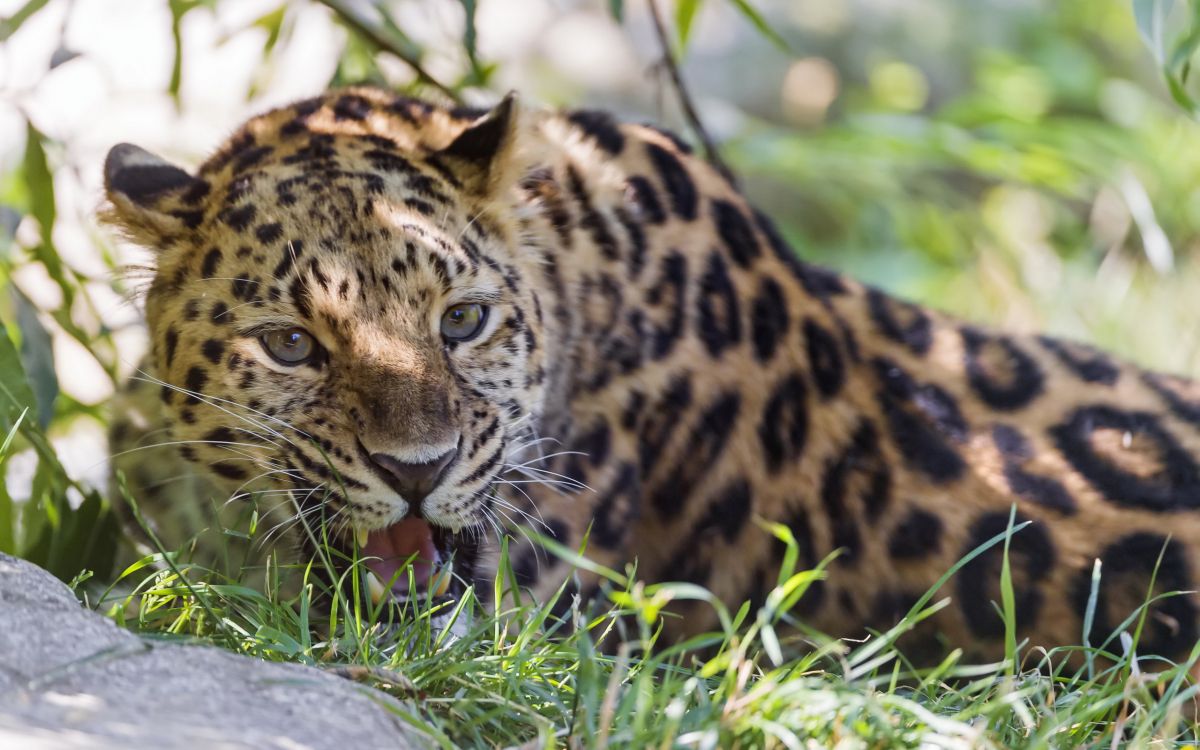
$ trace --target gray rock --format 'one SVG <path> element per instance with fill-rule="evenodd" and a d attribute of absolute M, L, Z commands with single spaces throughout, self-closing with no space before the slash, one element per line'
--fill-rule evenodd
<path fill-rule="evenodd" d="M 143 639 L 79 605 L 71 591 L 54 577 L 30 563 L 0 553 L 0 747 L 39 750 L 114 748 L 299 750 L 426 747 L 432 744 L 404 719 L 416 712 L 389 696 L 308 666 L 269 663 L 210 647 L 161 643 Z"/>

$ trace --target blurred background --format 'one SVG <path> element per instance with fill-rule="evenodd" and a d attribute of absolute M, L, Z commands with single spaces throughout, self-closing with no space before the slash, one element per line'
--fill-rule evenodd
<path fill-rule="evenodd" d="M 1163 83 L 1176 20 L 1163 0 L 658 0 L 676 57 L 699 113 L 752 200 L 777 220 L 800 254 L 905 296 L 981 322 L 1091 341 L 1155 369 L 1200 376 L 1200 134 L 1186 93 Z M 117 383 L 134 369 L 146 346 L 133 282 L 121 269 L 149 258 L 97 228 L 93 215 L 101 200 L 100 164 L 110 145 L 129 140 L 183 164 L 196 165 L 248 115 L 342 83 L 371 82 L 440 98 L 444 87 L 468 103 L 487 103 L 514 88 L 528 105 L 608 107 L 627 119 L 660 122 L 693 139 L 662 64 L 662 49 L 642 0 L 0 0 L 0 316 L 7 334 L 0 346 L 0 551 L 20 551 L 69 579 L 84 565 L 102 574 L 107 557 L 105 407 Z"/>

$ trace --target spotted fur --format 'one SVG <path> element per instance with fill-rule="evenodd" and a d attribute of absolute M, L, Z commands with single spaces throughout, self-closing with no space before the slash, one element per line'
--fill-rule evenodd
<path fill-rule="evenodd" d="M 805 567 L 841 551 L 799 607 L 811 626 L 840 636 L 891 623 L 953 563 L 1015 522 L 1031 522 L 1010 541 L 1019 636 L 1045 646 L 1079 641 L 1096 558 L 1104 564 L 1092 640 L 1121 622 L 1148 592 L 1194 589 L 1200 569 L 1200 386 L 1181 379 L 1150 374 L 1079 344 L 988 331 L 801 262 L 736 189 L 669 135 L 594 112 L 514 114 L 511 100 L 490 114 L 449 110 L 373 89 L 334 91 L 254 118 L 193 174 L 127 151 L 107 177 L 111 220 L 159 255 L 147 311 L 162 406 L 185 457 L 226 485 L 245 485 L 261 475 L 337 520 L 377 527 L 416 512 L 458 538 L 461 572 L 488 578 L 491 544 L 468 545 L 485 519 L 507 514 L 572 548 L 588 537 L 588 555 L 616 568 L 636 559 L 641 577 L 700 582 L 730 604 L 761 597 L 773 585 L 785 550 L 754 520 L 771 519 L 791 529 Z M 994 656 L 1004 629 L 996 610 L 1002 549 L 995 546 L 962 568 L 932 626 L 957 644 Z M 368 468 L 363 445 L 424 460 L 456 439 L 461 452 L 438 487 L 415 509 Z M 1183 595 L 1154 604 L 1142 648 L 1180 657 L 1197 638 L 1197 600 Z M 256 338 L 267 329 L 291 324 L 312 330 L 329 354 L 318 363 L 286 369 L 266 356 Z M 468 298 L 491 306 L 484 335 L 467 343 L 442 343 L 436 323 L 446 306 Z M 525 584 L 542 593 L 558 587 L 566 568 L 522 540 L 514 545 L 516 567 Z M 714 625 L 703 608 L 685 606 L 667 626 L 679 636 Z"/>

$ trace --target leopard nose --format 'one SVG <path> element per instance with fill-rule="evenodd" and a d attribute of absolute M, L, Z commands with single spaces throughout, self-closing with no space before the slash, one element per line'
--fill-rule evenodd
<path fill-rule="evenodd" d="M 457 452 L 457 447 L 429 461 L 418 463 L 407 462 L 383 453 L 371 453 L 370 459 L 388 482 L 404 499 L 414 506 L 426 497 L 436 486 L 448 464 L 452 461 Z"/>

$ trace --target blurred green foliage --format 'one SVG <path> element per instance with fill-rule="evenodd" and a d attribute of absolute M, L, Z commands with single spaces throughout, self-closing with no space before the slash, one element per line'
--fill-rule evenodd
<path fill-rule="evenodd" d="M 804 133 L 766 121 L 747 128 L 730 147 L 759 203 L 787 224 L 802 254 L 909 295 L 984 318 L 1002 317 L 1014 308 L 1034 307 L 1037 318 L 1024 323 L 1064 322 L 1051 314 L 1061 287 L 1035 276 L 1063 270 L 1092 276 L 1107 254 L 1115 251 L 1131 261 L 1130 275 L 1151 271 L 1163 278 L 1190 264 L 1200 226 L 1200 204 L 1196 200 L 1200 133 L 1166 98 L 1150 67 L 1138 63 L 1144 49 L 1137 39 L 1128 6 L 1091 0 L 1062 0 L 1036 9 L 970 2 L 945 5 L 957 38 L 944 69 L 933 68 L 912 48 L 914 63 L 904 59 L 905 44 L 886 43 L 866 59 L 843 39 L 826 40 L 823 50 L 841 75 L 841 93 L 828 120 Z M 993 291 L 977 277 L 989 269 L 1011 281 L 991 300 L 978 295 Z M 1149 209 L 1140 216 L 1128 206 L 1144 195 Z M 1119 224 L 1115 234 L 1096 231 L 1107 217 Z M 1094 333 L 1068 324 L 1076 336 Z M 968 22 L 987 11 L 987 23 Z M 792 46 L 813 50 L 803 39 Z M 1091 305 L 1093 299 L 1063 301 Z M 1122 349 L 1122 341 L 1102 342 Z"/>
<path fill-rule="evenodd" d="M 801 254 L 907 296 L 978 319 L 1090 339 L 1144 363 L 1192 373 L 1200 371 L 1200 307 L 1191 303 L 1200 275 L 1200 130 L 1190 118 L 1198 110 L 1191 65 L 1200 41 L 1200 3 L 1195 0 L 914 0 L 902 3 L 867 0 L 659 0 L 674 33 L 670 44 L 705 111 L 723 114 L 724 154 L 754 201 L 778 221 Z M 127 293 L 103 233 L 91 235 L 108 275 L 101 279 L 64 261 L 55 245 L 66 145 L 48 137 L 14 95 L 11 103 L 27 124 L 23 153 L 0 179 L 0 305 L 0 475 L 8 476 L 17 455 L 32 458 L 32 495 L 16 504 L 0 481 L 0 550 L 28 557 L 69 580 L 85 566 L 104 578 L 110 571 L 119 534 L 102 494 L 67 476 L 48 437 L 63 437 L 86 421 L 104 423 L 103 407 L 78 402 L 58 388 L 52 340 L 64 336 L 85 347 L 109 379 L 118 377 L 119 349 L 88 291 L 98 282 Z M 364 82 L 392 85 L 386 58 L 398 59 L 413 72 L 414 93 L 450 97 L 497 86 L 498 65 L 478 49 L 477 0 L 461 0 L 461 68 L 443 80 L 426 70 L 430 54 L 389 2 L 283 1 L 249 23 L 262 32 L 259 64 L 266 70 L 292 38 L 300 11 L 321 4 L 347 32 L 330 85 Z M 166 91 L 179 103 L 185 72 L 185 20 L 234 0 L 167 0 L 172 65 Z M 723 9 L 740 22 L 740 46 L 714 62 L 701 47 L 704 14 Z M 644 21 L 645 0 L 594 0 L 595 10 L 628 28 Z M 56 303 L 35 305 L 15 278 L 33 269 L 57 290 Z M 1 44 L 51 4 L 30 0 L 0 22 Z M 722 74 L 755 82 L 757 95 L 720 101 L 715 86 Z M 61 46 L 48 67 L 68 62 L 76 54 Z M 263 79 L 256 76 L 245 96 L 255 98 Z M 594 107 L 594 101 L 569 100 L 550 103 Z"/>
<path fill-rule="evenodd" d="M 1138 28 L 1161 68 L 1167 86 L 1176 102 L 1194 116 L 1200 112 L 1200 107 L 1194 97 L 1190 81 L 1192 67 L 1197 51 L 1200 47 L 1200 4 L 1192 0 L 1181 2 L 1177 0 L 1131 0 Z"/>

